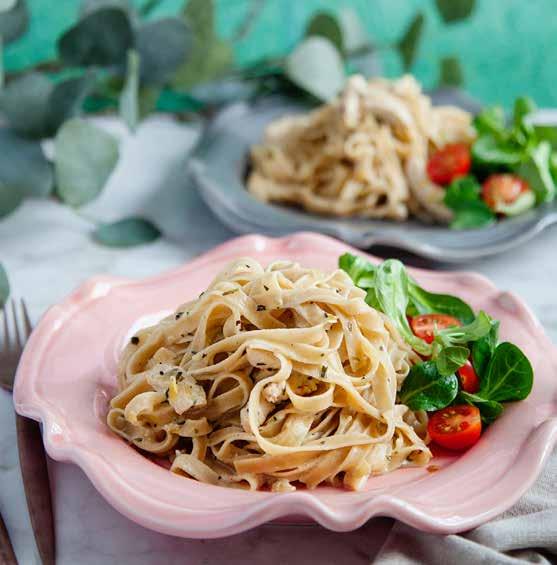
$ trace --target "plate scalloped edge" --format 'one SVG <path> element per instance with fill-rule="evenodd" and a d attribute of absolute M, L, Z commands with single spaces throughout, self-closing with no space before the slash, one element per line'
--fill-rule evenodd
<path fill-rule="evenodd" d="M 484 522 L 510 507 L 534 482 L 557 441 L 557 411 L 531 432 L 520 455 L 531 462 L 520 486 L 501 503 L 474 516 L 456 516 L 445 518 L 434 516 L 394 495 L 388 494 L 375 495 L 353 507 L 337 507 L 326 503 L 306 491 L 280 494 L 243 506 L 241 514 L 233 510 L 220 516 L 218 528 L 214 528 L 209 532 L 200 525 L 189 524 L 187 533 L 179 523 L 175 526 L 152 515 L 139 516 L 114 493 L 114 485 L 128 490 L 127 495 L 138 500 L 146 497 L 148 493 L 133 491 L 112 466 L 89 450 L 73 445 L 66 440 L 61 432 L 63 425 L 55 409 L 42 402 L 33 384 L 42 355 L 61 324 L 67 321 L 86 304 L 101 298 L 120 286 L 154 285 L 213 263 L 219 263 L 238 256 L 269 251 L 285 254 L 289 251 L 312 250 L 325 247 L 328 254 L 336 255 L 348 251 L 365 255 L 373 260 L 379 260 L 332 238 L 312 233 L 300 232 L 287 237 L 275 239 L 257 235 L 242 236 L 228 242 L 176 269 L 141 281 L 109 276 L 96 277 L 86 282 L 61 303 L 49 308 L 33 332 L 19 367 L 14 390 L 14 404 L 17 412 L 43 422 L 43 437 L 48 455 L 57 460 L 73 462 L 82 468 L 94 485 L 112 505 L 129 518 L 149 528 L 172 535 L 206 538 L 232 535 L 285 516 L 303 515 L 332 530 L 346 531 L 358 528 L 374 516 L 389 516 L 426 531 L 446 534 L 467 530 Z M 557 364 L 557 351 L 528 307 L 512 293 L 500 293 L 499 297 L 542 343 L 551 359 Z M 479 274 L 463 271 L 437 273 L 411 268 L 412 273 L 443 279 L 458 277 L 468 285 L 492 293 L 499 293 L 492 282 Z"/>

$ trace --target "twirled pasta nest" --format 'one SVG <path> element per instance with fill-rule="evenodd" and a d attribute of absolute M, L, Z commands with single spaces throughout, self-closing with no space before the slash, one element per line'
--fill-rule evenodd
<path fill-rule="evenodd" d="M 338 216 L 352 216 L 405 220 L 411 213 L 429 221 L 449 222 L 453 214 L 443 203 L 445 189 L 431 181 L 425 171 L 429 153 L 450 143 L 471 143 L 475 136 L 470 114 L 453 106 L 432 106 L 429 98 L 423 94 L 417 81 L 409 74 L 398 80 L 374 79 L 367 81 L 360 75 L 353 75 L 342 92 L 334 101 L 304 115 L 282 118 L 268 125 L 263 143 L 251 147 L 252 170 L 247 181 L 248 190 L 261 201 L 297 204 L 312 212 Z"/>
<path fill-rule="evenodd" d="M 361 489 L 370 475 L 388 472 L 408 463 L 425 465 L 432 456 L 425 443 L 427 416 L 397 403 L 397 392 L 417 357 L 384 315 L 366 304 L 364 291 L 356 288 L 347 274 L 339 270 L 329 274 L 279 260 L 265 268 L 253 259 L 242 259 L 228 266 L 199 298 L 180 307 L 174 314 L 134 335 L 122 354 L 118 375 L 120 392 L 112 399 L 108 420 L 109 427 L 139 449 L 170 461 L 172 472 L 215 485 L 271 489 L 276 491 L 293 490 L 299 482 L 311 488 L 323 483 Z"/>

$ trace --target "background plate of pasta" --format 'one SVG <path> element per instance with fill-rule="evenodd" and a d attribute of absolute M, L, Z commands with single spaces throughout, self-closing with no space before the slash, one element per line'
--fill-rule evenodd
<path fill-rule="evenodd" d="M 507 117 L 499 107 L 481 109 L 479 104 L 452 91 L 439 91 L 431 98 L 411 75 L 392 80 L 355 75 L 348 79 L 343 90 L 333 99 L 316 107 L 280 97 L 261 98 L 252 103 L 238 102 L 223 109 L 209 122 L 187 166 L 204 200 L 217 216 L 234 231 L 282 235 L 305 229 L 332 235 L 363 249 L 375 244 L 390 245 L 436 259 L 455 262 L 493 254 L 523 243 L 557 219 L 554 206 L 557 156 L 555 145 L 555 112 L 538 111 L 530 98 L 517 98 L 512 116 Z"/>
<path fill-rule="evenodd" d="M 427 531 L 447 533 L 471 529 L 509 507 L 535 479 L 557 438 L 557 352 L 525 305 L 516 297 L 497 290 L 488 280 L 471 273 L 438 273 L 409 269 L 394 259 L 381 262 L 326 236 L 300 233 L 279 240 L 256 236 L 240 237 L 169 273 L 143 281 L 102 277 L 89 281 L 45 315 L 34 332 L 19 367 L 14 394 L 17 412 L 41 421 L 48 455 L 80 466 L 103 495 L 119 511 L 144 526 L 172 535 L 206 538 L 230 535 L 272 520 L 313 521 L 338 532 L 355 529 L 374 516 L 390 516 Z"/>

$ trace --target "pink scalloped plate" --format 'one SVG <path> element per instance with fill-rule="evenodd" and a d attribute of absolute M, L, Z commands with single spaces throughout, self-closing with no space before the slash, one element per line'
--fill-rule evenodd
<path fill-rule="evenodd" d="M 243 256 L 252 256 L 264 264 L 282 257 L 325 270 L 335 269 L 338 256 L 347 251 L 363 254 L 329 237 L 302 232 L 279 240 L 252 235 L 235 239 L 175 270 L 147 280 L 135 281 L 110 277 L 94 278 L 46 313 L 32 335 L 20 363 L 14 391 L 16 412 L 42 422 L 46 450 L 53 459 L 78 464 L 105 498 L 123 514 L 146 527 L 171 535 L 195 538 L 211 538 L 234 534 L 273 520 L 296 516 L 310 519 L 334 531 L 354 530 L 374 516 L 391 516 L 427 532 L 448 533 L 463 531 L 481 524 L 510 507 L 535 480 L 557 439 L 557 352 L 530 311 L 516 296 L 500 291 L 486 279 L 473 273 L 412 270 L 413 275 L 429 290 L 456 294 L 501 321 L 501 337 L 519 345 L 531 359 L 535 372 L 535 385 L 527 400 L 507 406 L 503 416 L 488 429 L 478 444 L 461 456 L 437 453 L 429 469 L 407 468 L 369 479 L 366 489 L 358 493 L 328 487 L 289 493 L 249 492 L 202 484 L 173 474 L 147 459 L 110 432 L 104 421 L 109 397 L 115 392 L 117 358 L 124 344 L 137 327 L 151 323 L 180 303 L 197 296 L 228 261 Z"/>

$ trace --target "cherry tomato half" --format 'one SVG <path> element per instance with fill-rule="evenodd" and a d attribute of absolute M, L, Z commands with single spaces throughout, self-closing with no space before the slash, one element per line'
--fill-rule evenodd
<path fill-rule="evenodd" d="M 528 183 L 516 175 L 510 174 L 492 174 L 484 182 L 482 186 L 482 198 L 491 209 L 498 213 L 504 205 L 514 204 L 521 194 L 530 191 Z"/>
<path fill-rule="evenodd" d="M 443 447 L 453 450 L 464 450 L 470 447 L 476 443 L 480 437 L 482 429 L 481 419 L 479 409 L 475 406 L 463 404 L 465 405 L 450 406 L 431 414 L 428 424 L 428 431 L 432 441 Z"/>
<path fill-rule="evenodd" d="M 434 331 L 454 326 L 459 326 L 461 325 L 460 321 L 452 316 L 443 314 L 423 314 L 411 318 L 410 321 L 411 328 L 414 334 L 428 343 L 432 343 L 434 338 Z"/>
<path fill-rule="evenodd" d="M 475 393 L 479 390 L 480 384 L 479 379 L 470 361 L 467 361 L 463 366 L 458 369 L 458 374 L 460 381 L 462 390 L 469 393 Z"/>
<path fill-rule="evenodd" d="M 459 143 L 454 144 L 449 144 L 436 151 L 431 155 L 427 164 L 427 173 L 432 182 L 442 185 L 450 184 L 455 178 L 466 175 L 469 171 L 471 166 L 471 159 L 469 147 L 465 144 Z"/>

